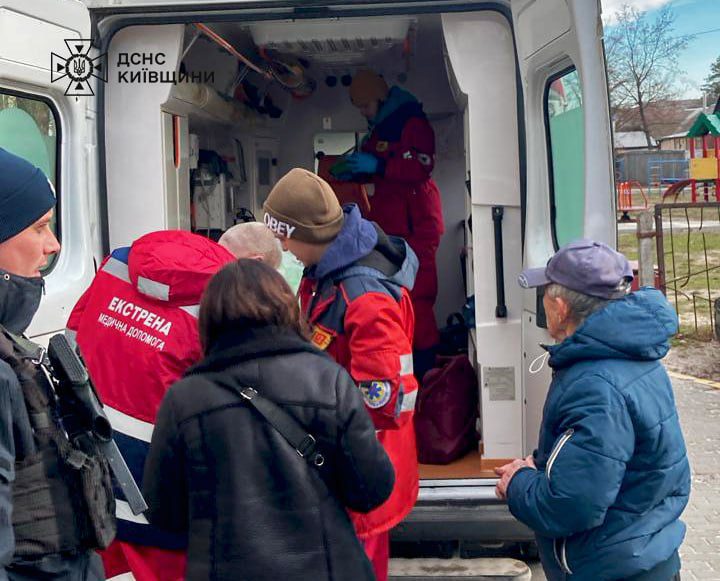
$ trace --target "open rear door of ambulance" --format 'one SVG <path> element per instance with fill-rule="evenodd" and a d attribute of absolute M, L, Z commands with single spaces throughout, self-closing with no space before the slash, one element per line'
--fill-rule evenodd
<path fill-rule="evenodd" d="M 41 337 L 64 329 L 69 312 L 94 275 L 93 249 L 98 247 L 91 238 L 92 225 L 97 225 L 97 206 L 94 196 L 96 179 L 94 147 L 87 138 L 95 134 L 87 129 L 94 120 L 94 95 L 97 77 L 104 77 L 103 61 L 90 46 L 90 21 L 87 8 L 78 0 L 0 0 L 0 146 L 27 159 L 45 172 L 55 189 L 58 201 L 54 226 L 62 246 L 60 253 L 48 264 L 45 274 L 46 290 L 40 309 L 29 330 L 30 336 Z"/>
<path fill-rule="evenodd" d="M 616 239 L 611 130 L 602 36 L 600 0 L 512 0 L 511 4 L 525 104 L 527 186 L 525 208 L 524 267 L 544 266 L 557 247 L 577 238 L 588 237 L 614 245 Z M 543 405 L 551 377 L 548 367 L 540 357 L 544 352 L 539 343 L 553 343 L 545 328 L 541 296 L 534 290 L 526 290 L 523 299 L 523 321 L 524 453 L 531 453 L 536 446 Z"/>

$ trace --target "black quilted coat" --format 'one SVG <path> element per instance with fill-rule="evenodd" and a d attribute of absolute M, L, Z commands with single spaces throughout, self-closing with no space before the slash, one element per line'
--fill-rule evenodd
<path fill-rule="evenodd" d="M 394 481 L 393 467 L 377 439 L 359 391 L 345 370 L 293 332 L 272 327 L 228 333 L 215 344 L 206 358 L 168 391 L 159 412 L 143 479 L 150 522 L 164 528 L 189 534 L 187 579 L 198 580 L 313 580 L 363 581 L 375 578 L 345 510 L 368 512 L 389 497 Z M 278 431 L 227 386 L 251 386 L 265 397 L 280 405 L 315 437 L 327 462 L 319 470 L 300 457 Z"/>

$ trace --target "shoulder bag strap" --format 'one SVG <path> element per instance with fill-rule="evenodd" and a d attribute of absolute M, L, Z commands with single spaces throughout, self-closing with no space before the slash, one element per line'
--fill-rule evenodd
<path fill-rule="evenodd" d="M 324 456 L 318 451 L 316 439 L 291 416 L 275 403 L 259 394 L 253 387 L 243 387 L 239 388 L 231 385 L 214 377 L 212 382 L 242 397 L 253 408 L 286 439 L 300 457 L 305 459 L 314 466 L 320 468 L 325 462 Z"/>

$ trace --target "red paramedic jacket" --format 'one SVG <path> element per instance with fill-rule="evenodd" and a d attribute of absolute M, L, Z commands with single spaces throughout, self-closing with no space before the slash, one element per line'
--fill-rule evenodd
<path fill-rule="evenodd" d="M 418 385 L 412 370 L 412 341 L 414 325 L 413 309 L 409 294 L 417 269 L 417 257 L 403 240 L 386 236 L 379 228 L 361 217 L 356 205 L 345 206 L 345 220 L 342 230 L 316 266 L 307 269 L 299 290 L 302 307 L 312 326 L 312 342 L 321 349 L 325 350 L 350 373 L 362 392 L 368 410 L 377 430 L 377 436 L 393 463 L 396 477 L 395 486 L 389 499 L 379 507 L 367 514 L 351 513 L 358 536 L 365 538 L 390 530 L 410 512 L 417 498 L 419 481 L 413 417 Z"/>
<path fill-rule="evenodd" d="M 372 154 L 379 160 L 378 171 L 372 178 L 376 190 L 370 200 L 371 208 L 365 217 L 378 223 L 387 234 L 404 238 L 418 257 L 419 269 L 411 295 L 415 311 L 415 349 L 425 349 L 438 344 L 439 337 L 433 308 L 438 294 L 436 254 L 444 228 L 440 192 L 431 176 L 435 160 L 435 136 L 421 105 L 413 95 L 397 87 L 393 87 L 372 124 L 370 134 L 361 146 L 362 151 Z"/>
<path fill-rule="evenodd" d="M 204 237 L 184 231 L 159 231 L 142 236 L 131 247 L 117 249 L 104 261 L 91 285 L 74 308 L 67 324 L 70 334 L 74 333 L 92 380 L 102 400 L 114 430 L 114 438 L 139 486 L 158 408 L 166 391 L 190 367 L 202 358 L 197 325 L 198 306 L 202 292 L 212 275 L 235 258 L 229 251 Z M 132 514 L 120 490 L 116 488 L 118 527 L 117 540 L 102 554 L 108 576 L 120 574 L 124 566 L 142 580 L 179 579 L 184 576 L 184 538 L 164 532 L 149 525 L 144 517 Z"/>

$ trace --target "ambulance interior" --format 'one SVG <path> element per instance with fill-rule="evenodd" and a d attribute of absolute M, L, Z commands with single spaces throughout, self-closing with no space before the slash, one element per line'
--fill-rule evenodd
<path fill-rule="evenodd" d="M 449 55 L 451 41 L 463 58 L 472 58 L 472 50 L 483 51 L 491 66 L 505 68 L 510 90 L 488 83 L 487 93 L 517 118 L 514 55 L 508 21 L 495 12 L 482 16 L 507 44 L 494 54 L 480 39 L 453 40 L 451 31 L 460 31 L 469 19 L 464 14 L 429 14 L 335 19 L 329 20 L 215 22 L 129 27 L 118 31 L 109 47 L 112 63 L 123 53 L 156 51 L 165 54 L 164 71 L 176 65 L 176 74 L 186 74 L 193 82 L 152 85 L 137 99 L 138 86 L 110 81 L 105 90 L 105 127 L 110 247 L 126 244 L 143 233 L 160 227 L 189 229 L 215 238 L 235 223 L 252 218 L 263 220 L 262 205 L 274 182 L 293 166 L 317 171 L 320 156 L 342 154 L 357 146 L 368 125 L 349 99 L 348 87 L 352 74 L 363 67 L 379 71 L 389 83 L 410 90 L 423 104 L 436 136 L 436 158 L 433 176 L 442 195 L 445 230 L 437 256 L 439 289 L 435 312 L 441 329 L 450 315 L 460 311 L 475 291 L 470 174 L 468 95 L 462 90 Z M 478 443 L 462 458 L 446 465 L 422 465 L 421 477 L 427 480 L 491 478 L 493 462 L 482 455 L 482 425 L 477 419 Z M 474 324 L 468 339 L 469 359 L 477 365 Z M 517 164 L 516 129 L 506 153 Z M 157 188 L 165 193 L 157 202 L 148 193 Z M 161 168 L 154 151 L 163 151 Z M 136 193 L 140 182 L 144 195 Z"/>

